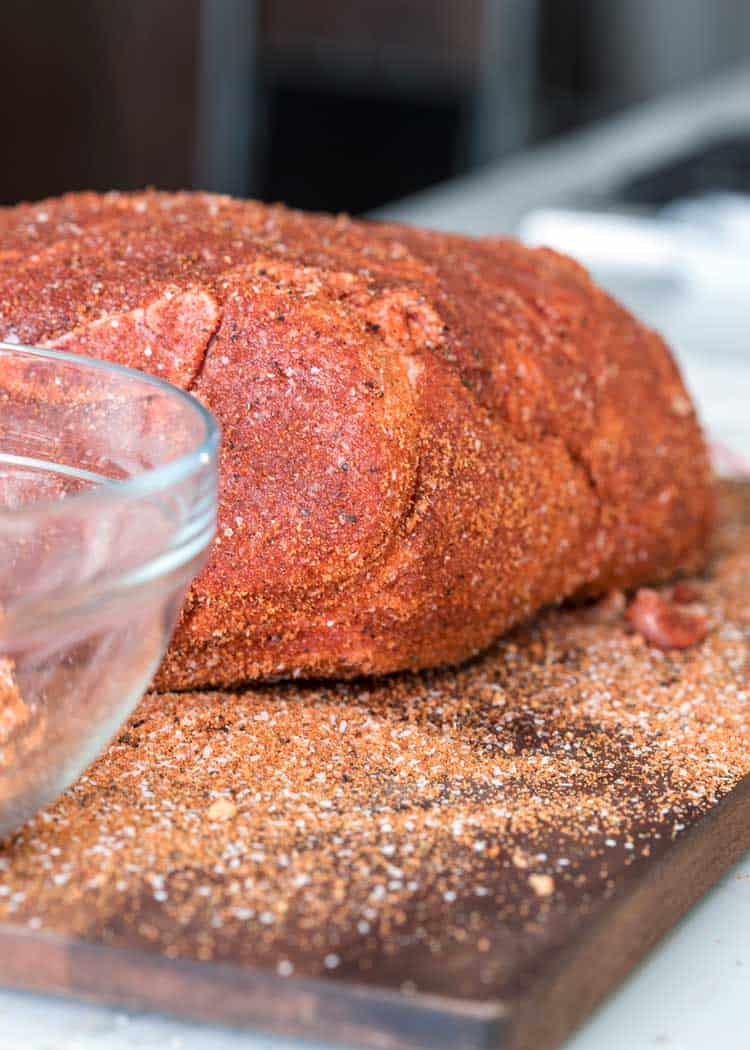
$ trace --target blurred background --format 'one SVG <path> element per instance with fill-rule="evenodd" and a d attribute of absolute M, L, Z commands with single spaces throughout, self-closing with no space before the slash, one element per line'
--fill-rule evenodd
<path fill-rule="evenodd" d="M 4 161 L 0 169 L 0 202 L 36 198 L 74 188 L 201 187 L 321 209 L 363 212 L 671 90 L 689 86 L 750 57 L 750 3 L 746 0 L 63 0 L 2 0 L 0 7 L 0 132 Z"/>
<path fill-rule="evenodd" d="M 197 187 L 317 209 L 367 214 L 475 234 L 510 233 L 567 251 L 583 261 L 603 284 L 671 340 L 718 447 L 750 454 L 750 372 L 746 304 L 750 299 L 750 0 L 8 0 L 0 2 L 0 143 L 0 204 L 77 189 Z"/>

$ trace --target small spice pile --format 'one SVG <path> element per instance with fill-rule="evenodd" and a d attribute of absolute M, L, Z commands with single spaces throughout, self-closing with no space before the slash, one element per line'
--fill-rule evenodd
<path fill-rule="evenodd" d="M 675 600 L 706 636 L 685 648 L 658 648 L 629 621 L 620 595 L 582 608 L 551 611 L 497 644 L 485 657 L 457 670 L 322 686 L 278 685 L 230 693 L 150 694 L 107 752 L 65 796 L 0 849 L 0 922 L 75 935 L 108 944 L 138 946 L 173 957 L 225 961 L 271 969 L 280 975 L 329 974 L 414 990 L 472 997 L 520 989 L 541 957 L 549 958 L 580 924 L 620 891 L 628 874 L 650 863 L 750 772 L 750 535 L 736 492 L 710 573 L 676 594 L 667 586 L 657 593 L 670 608 Z"/>

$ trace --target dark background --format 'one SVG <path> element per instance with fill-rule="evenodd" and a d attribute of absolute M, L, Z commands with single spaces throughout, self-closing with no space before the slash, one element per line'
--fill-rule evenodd
<path fill-rule="evenodd" d="M 0 0 L 0 144 L 0 202 L 7 203 L 83 188 L 202 187 L 328 210 L 366 210 L 661 93 L 694 82 L 750 57 L 750 0 L 256 0 Z"/>

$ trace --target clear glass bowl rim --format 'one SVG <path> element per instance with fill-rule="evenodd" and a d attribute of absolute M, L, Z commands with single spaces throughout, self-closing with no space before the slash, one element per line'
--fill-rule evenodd
<path fill-rule="evenodd" d="M 169 489 L 208 463 L 216 456 L 220 440 L 219 426 L 211 413 L 196 397 L 174 385 L 144 372 L 97 358 L 50 349 L 0 341 L 0 368 L 4 353 L 18 354 L 109 374 L 127 381 L 145 384 L 182 403 L 196 413 L 203 425 L 202 437 L 195 447 L 165 464 L 144 471 L 125 479 L 113 479 L 110 483 L 68 495 L 64 501 L 67 509 L 77 511 L 84 507 L 95 507 L 113 500 L 138 499 L 155 491 Z M 0 519 L 32 517 L 61 509 L 60 501 L 46 499 L 14 509 L 0 508 Z"/>

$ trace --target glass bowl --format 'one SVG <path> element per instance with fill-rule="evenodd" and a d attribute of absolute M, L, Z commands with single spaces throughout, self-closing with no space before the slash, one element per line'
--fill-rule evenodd
<path fill-rule="evenodd" d="M 218 429 L 208 410 L 189 394 L 137 371 L 73 355 L 0 343 L 0 839 L 67 787 L 107 743 L 141 697 L 164 654 L 189 583 L 202 564 L 215 529 Z"/>

